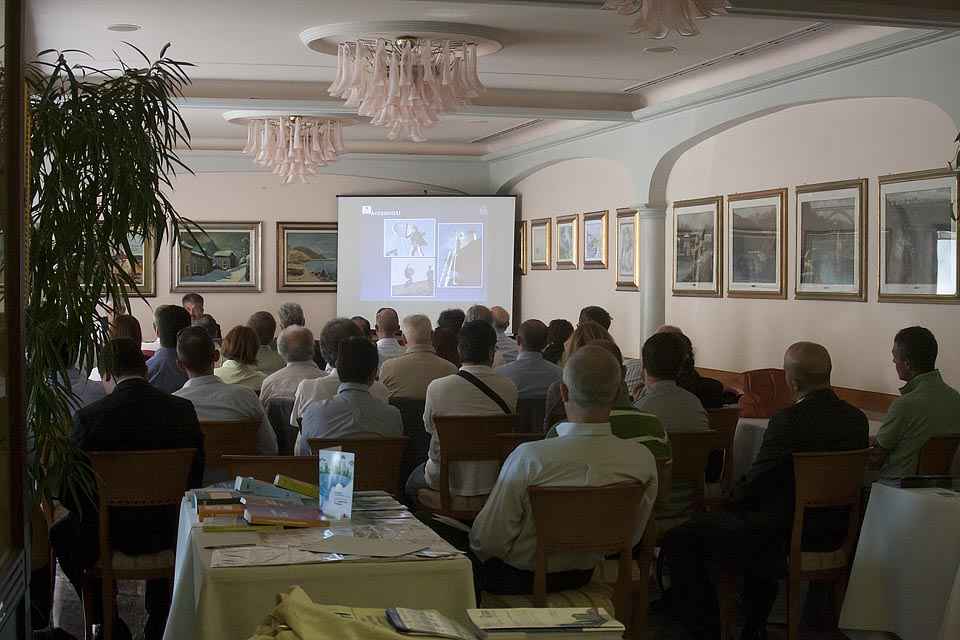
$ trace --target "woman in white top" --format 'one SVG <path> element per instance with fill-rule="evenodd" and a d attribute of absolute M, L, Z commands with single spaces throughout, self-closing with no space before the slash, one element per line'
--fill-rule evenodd
<path fill-rule="evenodd" d="M 260 342 L 254 330 L 245 326 L 236 326 L 228 333 L 223 342 L 223 360 L 222 365 L 214 370 L 214 374 L 225 383 L 242 385 L 259 393 L 265 374 L 257 369 L 256 364 Z"/>

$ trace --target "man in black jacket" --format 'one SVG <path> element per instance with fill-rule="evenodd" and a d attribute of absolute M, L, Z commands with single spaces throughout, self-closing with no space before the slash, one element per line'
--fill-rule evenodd
<path fill-rule="evenodd" d="M 200 486 L 203 473 L 203 438 L 192 402 L 162 392 L 146 380 L 147 371 L 140 345 L 130 338 L 116 338 L 105 345 L 101 361 L 103 365 L 103 384 L 108 394 L 105 398 L 80 409 L 75 416 L 72 438 L 74 445 L 85 451 L 119 451 L 194 448 L 198 451 L 190 472 L 189 484 L 191 488 Z M 51 528 L 50 537 L 61 567 L 79 594 L 83 571 L 94 565 L 98 557 L 98 518 L 95 503 L 86 500 L 79 506 L 68 493 L 61 498 L 71 514 Z M 174 548 L 176 544 L 178 513 L 176 508 L 159 507 L 152 509 L 116 509 L 111 512 L 111 540 L 115 549 L 129 555 L 147 554 Z M 144 636 L 146 640 L 158 639 L 162 636 L 169 607 L 169 585 L 167 580 L 150 580 L 146 584 L 145 605 L 148 614 Z M 129 631 L 119 619 L 115 621 L 115 638 L 129 637 Z M 99 617 L 101 603 L 97 600 L 95 608 Z"/>
<path fill-rule="evenodd" d="M 668 534 L 663 546 L 670 569 L 674 600 L 693 637 L 717 637 L 717 607 L 715 586 L 709 581 L 719 570 L 740 572 L 744 578 L 745 625 L 741 639 L 765 638 L 766 621 L 777 594 L 777 581 L 785 573 L 785 562 L 793 520 L 794 492 L 793 453 L 856 450 L 868 447 L 868 421 L 861 411 L 838 398 L 830 387 L 831 362 L 827 350 L 819 344 L 800 342 L 788 348 L 784 360 L 786 380 L 793 392 L 795 403 L 770 418 L 760 451 L 748 474 L 735 488 L 733 511 L 726 513 L 702 514 Z M 846 532 L 847 514 L 821 510 L 807 515 L 803 535 L 803 549 L 810 551 L 832 551 L 841 545 Z"/>

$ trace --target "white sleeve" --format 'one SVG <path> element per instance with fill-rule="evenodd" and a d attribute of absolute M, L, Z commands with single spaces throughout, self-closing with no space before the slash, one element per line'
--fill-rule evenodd
<path fill-rule="evenodd" d="M 521 446 L 514 450 L 507 459 L 502 467 L 498 478 L 483 508 L 474 521 L 470 533 L 470 546 L 475 555 L 482 561 L 495 557 L 502 559 L 508 557 L 517 539 L 521 535 L 523 521 L 527 508 L 527 489 L 529 485 L 528 468 Z"/>

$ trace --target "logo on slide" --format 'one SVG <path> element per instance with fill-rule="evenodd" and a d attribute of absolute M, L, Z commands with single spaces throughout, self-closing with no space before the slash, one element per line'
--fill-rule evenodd
<path fill-rule="evenodd" d="M 372 206 L 368 205 L 363 205 L 361 209 L 361 214 L 364 215 L 372 215 Z"/>

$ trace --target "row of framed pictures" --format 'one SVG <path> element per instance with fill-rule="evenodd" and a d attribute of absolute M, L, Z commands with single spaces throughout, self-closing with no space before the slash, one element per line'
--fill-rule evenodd
<path fill-rule="evenodd" d="M 258 221 L 248 222 L 206 222 L 196 221 L 180 227 L 171 251 L 171 292 L 211 292 L 215 291 L 262 292 L 262 223 Z M 277 255 L 277 292 L 335 292 L 337 279 L 337 222 L 276 222 Z M 154 297 L 157 293 L 155 261 L 156 249 L 153 238 L 129 238 L 135 260 L 133 265 L 125 256 L 118 260 L 137 285 L 137 292 L 144 297 Z"/>
<path fill-rule="evenodd" d="M 673 231 L 673 295 L 721 297 L 725 288 L 728 297 L 787 298 L 787 188 L 729 195 L 722 196 L 674 202 Z M 960 260 L 960 235 L 958 231 L 958 191 L 960 176 L 947 170 L 936 170 L 879 176 L 878 272 L 880 301 L 905 302 L 960 302 Z M 796 194 L 795 298 L 866 301 L 868 205 L 867 198 L 868 179 L 862 179 L 797 186 Z"/>

